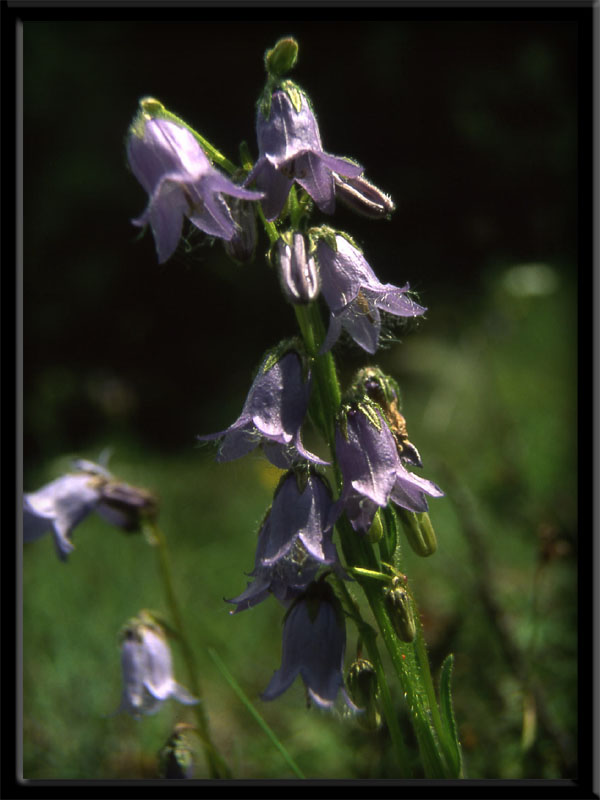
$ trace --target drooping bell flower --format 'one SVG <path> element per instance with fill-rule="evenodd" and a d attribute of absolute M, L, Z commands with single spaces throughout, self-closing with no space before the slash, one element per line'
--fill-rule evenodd
<path fill-rule="evenodd" d="M 67 474 L 51 482 L 35 492 L 23 494 L 23 534 L 25 542 L 35 541 L 49 531 L 53 532 L 55 545 L 58 556 L 63 562 L 74 548 L 71 536 L 73 529 L 94 510 L 111 524 L 126 531 L 138 530 L 143 517 L 156 514 L 156 499 L 147 491 L 116 480 L 104 467 L 86 460 L 78 460 L 73 463 L 76 472 Z"/>
<path fill-rule="evenodd" d="M 153 107 L 163 108 L 157 101 L 147 99 L 142 101 L 142 109 L 130 127 L 127 149 L 128 160 L 132 171 L 149 195 L 149 203 L 145 212 L 132 223 L 143 228 L 149 223 L 155 239 L 159 263 L 163 263 L 173 254 L 181 237 L 184 217 L 205 233 L 229 241 L 234 237 L 238 228 L 223 195 L 248 200 L 258 200 L 262 194 L 238 186 L 212 165 L 198 141 L 187 128 L 172 121 L 152 114 Z"/>
<path fill-rule="evenodd" d="M 320 272 L 322 293 L 330 309 L 330 325 L 321 351 L 326 352 L 335 344 L 344 328 L 360 347 L 372 354 L 377 350 L 381 328 L 381 311 L 400 317 L 414 317 L 423 314 L 427 310 L 410 298 L 408 283 L 401 288 L 391 284 L 381 284 L 359 248 L 345 236 L 323 227 L 310 233 L 317 240 L 316 257 Z"/>
<path fill-rule="evenodd" d="M 340 690 L 349 707 L 356 710 L 344 687 L 343 669 L 346 634 L 342 609 L 330 586 L 322 581 L 312 584 L 304 594 L 294 602 L 285 617 L 283 633 L 281 666 L 275 672 L 262 696 L 262 700 L 274 700 L 289 688 L 299 674 L 305 685 L 308 696 L 315 704 L 323 708 L 332 708 Z"/>
<path fill-rule="evenodd" d="M 229 613 L 236 614 L 260 603 L 271 594 L 286 608 L 308 588 L 325 564 L 310 555 L 299 539 L 295 540 L 290 550 L 283 557 L 271 564 L 265 565 L 262 560 L 265 548 L 266 534 L 261 528 L 255 559 L 255 569 L 249 574 L 253 579 L 241 594 L 226 601 L 236 605 L 236 609 Z M 327 547 L 327 559 L 336 560 L 335 546 L 331 544 L 332 553 Z"/>
<path fill-rule="evenodd" d="M 263 524 L 260 532 L 263 537 L 261 561 L 266 566 L 272 565 L 288 554 L 297 538 L 312 557 L 323 563 L 333 563 L 335 559 L 335 549 L 331 541 L 333 525 L 339 512 L 334 504 L 329 488 L 323 479 L 313 471 L 304 471 L 296 473 L 289 471 L 281 480 L 274 496 L 272 507 Z"/>
<path fill-rule="evenodd" d="M 264 360 L 250 389 L 239 418 L 226 429 L 214 434 L 198 436 L 200 440 L 222 439 L 216 461 L 225 462 L 244 456 L 260 444 L 270 462 L 279 468 L 287 469 L 296 461 L 304 459 L 317 463 L 326 464 L 322 459 L 306 450 L 301 441 L 300 432 L 307 410 L 310 393 L 310 374 L 304 374 L 301 357 L 294 349 L 288 349 L 283 355 L 269 354 Z"/>
<path fill-rule="evenodd" d="M 341 413 L 340 422 L 336 431 L 336 452 L 343 477 L 342 501 L 347 515 L 355 530 L 368 531 L 378 508 L 386 506 L 390 500 L 399 506 L 413 512 L 425 512 L 428 508 L 427 496 L 440 497 L 444 494 L 434 483 L 408 471 L 401 462 L 396 441 L 377 404 L 364 401 L 344 408 Z"/>
<path fill-rule="evenodd" d="M 259 104 L 256 123 L 259 157 L 246 182 L 247 186 L 254 180 L 259 189 L 265 193 L 262 205 L 266 219 L 272 221 L 279 216 L 294 182 L 298 183 L 312 198 L 322 212 L 332 214 L 335 208 L 335 188 L 334 173 L 340 176 L 354 177 L 363 173 L 363 167 L 347 159 L 330 155 L 323 151 L 318 125 L 307 95 L 289 80 Z"/>
<path fill-rule="evenodd" d="M 142 614 L 139 619 L 131 620 L 122 633 L 121 658 L 124 685 L 121 703 L 117 713 L 126 711 L 136 718 L 156 713 L 167 699 L 171 697 L 186 705 L 196 704 L 199 700 L 174 680 L 171 652 L 163 630 L 159 625 Z"/>

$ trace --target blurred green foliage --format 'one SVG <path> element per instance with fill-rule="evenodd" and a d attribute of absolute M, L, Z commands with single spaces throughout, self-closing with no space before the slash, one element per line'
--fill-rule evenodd
<path fill-rule="evenodd" d="M 214 465 L 210 448 L 194 449 L 194 435 L 222 429 L 237 416 L 262 351 L 294 331 L 293 313 L 280 301 L 277 283 L 261 261 L 243 270 L 227 264 L 220 248 L 194 235 L 169 264 L 157 267 L 151 236 L 139 240 L 129 221 L 147 201 L 124 165 L 124 136 L 140 95 L 155 94 L 234 159 L 240 138 L 254 146 L 252 110 L 263 80 L 262 53 L 282 35 L 293 32 L 301 47 L 295 78 L 313 96 L 326 150 L 365 163 L 368 176 L 392 194 L 399 208 L 390 224 L 365 222 L 340 209 L 334 224 L 356 236 L 381 280 L 411 284 L 431 311 L 418 327 L 389 329 L 389 344 L 375 360 L 400 382 L 409 433 L 424 459 L 424 474 L 443 486 L 448 496 L 430 505 L 440 549 L 428 560 L 404 548 L 404 568 L 418 603 L 435 670 L 449 651 L 455 653 L 453 695 L 468 778 L 570 778 L 576 773 L 576 444 L 575 31 L 573 26 L 539 23 L 341 23 L 331 38 L 331 23 L 258 26 L 207 24 L 26 23 L 24 30 L 24 490 L 31 491 L 68 469 L 67 453 L 95 458 L 107 444 L 115 450 L 110 465 L 119 478 L 156 490 L 162 501 L 161 525 L 170 541 L 180 595 L 199 663 L 206 706 L 217 741 L 237 778 L 288 778 L 289 770 L 219 674 L 205 648 L 214 648 L 309 778 L 397 778 L 385 730 L 369 736 L 351 720 L 306 708 L 300 683 L 273 704 L 257 699 L 280 660 L 282 611 L 273 599 L 232 618 L 223 599 L 240 593 L 253 566 L 255 535 L 278 476 L 256 455 L 228 465 Z M 157 753 L 187 710 L 171 701 L 156 716 L 139 721 L 109 714 L 119 705 L 121 682 L 117 633 L 124 621 L 144 607 L 165 611 L 154 553 L 141 536 L 123 535 L 92 516 L 75 531 L 76 549 L 65 566 L 56 560 L 50 536 L 25 547 L 23 568 L 23 751 L 25 778 L 155 778 Z M 369 359 L 347 342 L 339 347 L 342 380 Z M 174 644 L 178 680 L 187 682 Z"/>

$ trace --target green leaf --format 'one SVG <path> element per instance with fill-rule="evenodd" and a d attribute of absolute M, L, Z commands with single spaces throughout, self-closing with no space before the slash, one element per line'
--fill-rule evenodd
<path fill-rule="evenodd" d="M 462 761 L 461 750 L 457 732 L 452 703 L 451 692 L 451 676 L 453 664 L 453 654 L 449 654 L 444 661 L 441 669 L 440 684 L 440 706 L 442 722 L 449 747 L 448 750 L 452 758 L 452 767 L 454 774 L 457 778 L 462 776 Z"/>

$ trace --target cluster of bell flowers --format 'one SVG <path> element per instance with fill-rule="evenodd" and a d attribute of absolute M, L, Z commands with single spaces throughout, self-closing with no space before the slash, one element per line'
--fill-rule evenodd
<path fill-rule="evenodd" d="M 289 214 L 293 186 L 299 186 L 322 213 L 333 214 L 337 199 L 370 218 L 388 217 L 394 207 L 392 200 L 364 177 L 364 168 L 353 160 L 325 153 L 310 98 L 294 83 L 271 70 L 265 91 L 258 103 L 256 122 L 258 160 L 245 171 L 229 171 L 236 183 L 214 166 L 216 152 L 195 132 L 156 101 L 146 97 L 129 131 L 128 153 L 131 169 L 149 195 L 148 208 L 133 224 L 150 225 L 161 263 L 176 250 L 184 218 L 208 235 L 225 240 L 227 252 L 237 261 L 251 260 L 255 249 L 257 203 L 268 223 L 277 222 L 278 239 L 272 245 L 268 260 L 276 264 L 283 295 L 292 304 L 308 304 L 322 297 L 328 307 L 329 325 L 320 353 L 329 352 L 344 331 L 364 350 L 373 355 L 379 346 L 383 312 L 398 317 L 419 317 L 427 310 L 412 299 L 408 285 L 381 284 L 357 243 L 347 234 L 324 225 L 306 230 L 300 224 L 284 231 L 279 222 Z M 259 447 L 272 464 L 285 471 L 259 531 L 252 581 L 240 595 L 231 599 L 236 613 L 249 609 L 273 593 L 287 610 L 284 626 L 282 663 L 263 694 L 264 700 L 278 697 L 300 674 L 310 696 L 318 706 L 331 707 L 343 685 L 345 628 L 341 606 L 330 586 L 318 577 L 333 569 L 345 578 L 332 537 L 336 520 L 344 512 L 359 535 L 369 531 L 378 509 L 393 503 L 401 510 L 421 513 L 428 509 L 427 496 L 438 497 L 444 493 L 433 483 L 407 470 L 407 465 L 422 466 L 416 448 L 398 430 L 398 397 L 388 403 L 382 397 L 382 386 L 394 393 L 384 375 L 371 375 L 358 392 L 355 385 L 338 415 L 335 443 L 336 456 L 343 478 L 343 492 L 335 502 L 322 467 L 328 463 L 304 447 L 301 436 L 312 388 L 310 363 L 300 342 L 292 340 L 273 349 L 263 359 L 238 419 L 223 431 L 198 437 L 204 441 L 219 440 L 217 461 L 231 461 Z"/>
<path fill-rule="evenodd" d="M 443 494 L 435 484 L 409 471 L 406 465 L 421 466 L 418 450 L 409 442 L 398 407 L 399 397 L 390 381 L 377 371 L 358 375 L 337 417 L 335 455 L 344 481 L 341 495 L 335 501 L 323 469 L 328 463 L 304 447 L 301 436 L 312 389 L 311 363 L 301 343 L 292 339 L 269 352 L 263 360 L 238 419 L 225 430 L 198 438 L 219 441 L 217 461 L 230 461 L 259 447 L 275 467 L 285 470 L 259 532 L 254 568 L 247 589 L 232 600 L 238 614 L 273 594 L 287 610 L 284 625 L 282 663 L 262 696 L 270 700 L 282 694 L 300 674 L 310 696 L 318 706 L 331 707 L 341 689 L 348 706 L 354 706 L 344 689 L 343 669 L 346 634 L 341 604 L 323 575 L 332 570 L 345 577 L 333 540 L 334 524 L 344 512 L 359 535 L 369 532 L 377 511 L 391 503 L 407 513 L 427 511 L 427 496 L 439 497 Z M 284 219 L 296 184 L 324 214 L 332 214 L 337 199 L 371 218 L 387 217 L 394 208 L 391 199 L 364 178 L 364 169 L 355 162 L 323 151 L 318 125 L 308 97 L 296 84 L 271 74 L 257 111 L 256 129 L 259 154 L 256 164 L 244 172 L 231 170 L 228 178 L 216 165 L 226 161 L 189 126 L 150 97 L 143 100 L 128 133 L 127 152 L 130 168 L 150 197 L 146 210 L 133 224 L 151 229 L 161 264 L 174 254 L 183 233 L 184 218 L 207 235 L 224 240 L 227 252 L 238 262 L 251 258 L 255 247 L 257 203 L 267 221 Z M 304 230 L 300 224 L 284 232 L 278 223 L 278 238 L 271 251 L 285 298 L 292 303 L 305 304 L 323 297 L 329 313 L 329 326 L 320 353 L 328 352 L 344 330 L 365 352 L 376 353 L 379 344 L 382 312 L 398 317 L 418 317 L 426 311 L 410 297 L 409 287 L 380 283 L 362 251 L 349 235 L 324 225 Z M 59 553 L 66 555 L 71 548 L 70 530 L 90 511 L 106 512 L 107 495 L 84 479 L 67 476 L 45 492 L 51 501 L 31 495 L 25 497 L 40 526 L 53 526 Z M 155 640 L 140 636 L 124 642 L 124 667 Z M 74 493 L 75 502 L 56 498 Z"/>

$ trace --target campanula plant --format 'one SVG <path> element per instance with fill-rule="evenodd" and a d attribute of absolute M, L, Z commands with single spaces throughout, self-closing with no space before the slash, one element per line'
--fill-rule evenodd
<path fill-rule="evenodd" d="M 282 608 L 281 666 L 264 663 L 263 701 L 295 702 L 283 697 L 293 684 L 303 682 L 308 706 L 341 711 L 345 721 L 376 733 L 393 748 L 396 777 L 458 778 L 463 772 L 450 695 L 451 656 L 443 664 L 439 698 L 434 687 L 415 600 L 418 591 L 402 571 L 402 545 L 405 540 L 420 556 L 432 556 L 438 544 L 429 514 L 429 501 L 443 497 L 442 488 L 412 470 L 424 468 L 424 459 L 409 438 L 397 382 L 370 363 L 343 387 L 338 377 L 339 342 L 371 357 L 377 353 L 387 321 L 422 320 L 426 311 L 405 282 L 383 283 L 352 236 L 313 217 L 334 214 L 337 200 L 369 219 L 388 219 L 395 209 L 392 199 L 366 178 L 364 168 L 352 159 L 324 151 L 313 100 L 287 75 L 297 62 L 298 44 L 286 37 L 265 54 L 266 82 L 256 104 L 256 161 L 246 143 L 240 145 L 240 163 L 235 163 L 156 99 L 144 97 L 127 135 L 126 152 L 129 168 L 148 196 L 146 209 L 132 224 L 152 232 L 160 264 L 169 260 L 177 250 L 188 223 L 224 245 L 226 254 L 237 264 L 252 263 L 259 281 L 261 247 L 264 258 L 263 280 L 278 280 L 283 301 L 293 310 L 298 329 L 262 354 L 238 418 L 218 433 L 200 432 L 198 440 L 214 449 L 217 463 L 259 454 L 283 472 L 259 528 L 247 589 L 227 600 L 236 615 L 273 598 Z M 230 771 L 212 740 L 190 639 L 177 599 L 166 541 L 150 494 L 115 480 L 106 470 L 81 463 L 78 470 L 24 497 L 25 539 L 32 540 L 52 529 L 62 559 L 72 550 L 71 530 L 94 510 L 125 530 L 142 529 L 157 552 L 169 610 L 169 625 L 146 612 L 128 623 L 120 638 L 124 686 L 120 709 L 139 718 L 159 712 L 169 698 L 191 707 L 211 777 L 230 777 Z M 180 721 L 161 752 L 165 775 L 184 778 L 197 774 L 184 735 L 191 726 Z M 175 680 L 168 635 L 179 643 L 187 671 L 186 688 Z M 401 717 L 391 689 L 399 687 L 406 714 Z M 254 532 L 249 525 L 249 555 Z M 257 222 L 266 236 L 259 240 Z"/>
<path fill-rule="evenodd" d="M 220 231 L 204 226 L 205 233 L 227 239 L 224 219 L 235 225 L 243 256 L 229 253 L 238 263 L 255 251 L 257 215 L 267 235 L 266 262 L 275 269 L 284 300 L 294 308 L 300 335 L 274 346 L 262 359 L 238 419 L 220 433 L 200 433 L 201 442 L 217 441 L 216 461 L 230 461 L 259 449 L 272 464 L 285 471 L 259 530 L 253 570 L 246 590 L 229 600 L 236 614 L 263 602 L 271 593 L 285 610 L 281 663 L 263 692 L 264 701 L 279 698 L 300 676 L 310 701 L 326 709 L 339 703 L 372 721 L 386 719 L 401 776 L 458 777 L 462 769 L 449 695 L 438 706 L 412 592 L 397 585 L 402 531 L 418 554 L 432 555 L 436 538 L 428 514 L 428 499 L 444 496 L 437 484 L 409 470 L 424 466 L 418 450 L 408 438 L 398 388 L 392 378 L 372 366 L 360 371 L 345 390 L 339 385 L 334 348 L 343 334 L 371 356 L 377 352 L 385 317 L 422 318 L 426 309 L 415 300 L 408 284 L 383 284 L 350 234 L 326 225 L 310 226 L 314 211 L 333 215 L 337 199 L 369 218 L 388 218 L 394 209 L 393 200 L 366 179 L 363 167 L 350 158 L 325 152 L 313 103 L 305 91 L 285 76 L 296 63 L 298 47 L 294 39 L 283 39 L 265 54 L 266 84 L 257 102 L 256 129 L 258 156 L 254 164 L 247 144 L 240 145 L 242 165 L 236 165 L 156 100 L 142 100 L 143 130 L 166 119 L 179 126 L 175 162 L 191 165 L 186 181 L 167 172 L 144 185 L 157 196 L 158 181 L 174 187 L 178 237 L 183 214 L 200 228 L 189 187 L 201 171 L 197 146 L 240 187 L 255 194 L 244 197 L 209 173 L 205 184 L 218 190 L 212 205 L 222 210 Z M 363 591 L 409 707 L 418 749 L 418 768 L 396 717 L 374 629 L 365 619 L 355 590 Z M 359 674 L 369 674 L 370 700 L 361 689 L 354 702 L 349 692 L 359 685 L 355 666 L 349 684 L 344 677 L 348 621 L 356 625 Z M 302 430 L 314 424 L 327 451 L 315 454 L 303 447 Z M 135 150 L 145 142 L 134 124 Z M 227 192 L 235 214 L 214 204 L 227 202 Z"/>

